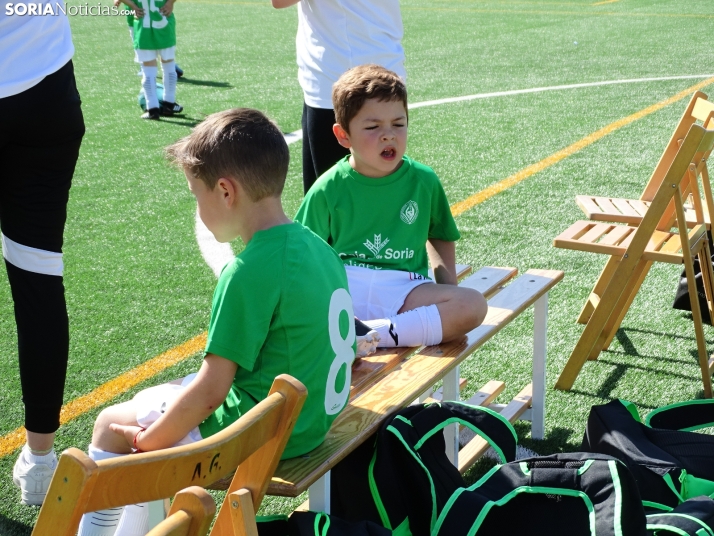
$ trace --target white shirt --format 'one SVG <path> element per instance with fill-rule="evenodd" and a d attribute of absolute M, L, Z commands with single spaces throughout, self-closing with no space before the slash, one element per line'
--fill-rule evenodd
<path fill-rule="evenodd" d="M 69 23 L 66 15 L 57 8 L 64 5 L 62 0 L 30 0 L 35 4 L 50 4 L 50 9 L 56 14 L 34 15 L 26 15 L 8 14 L 10 3 L 15 4 L 15 0 L 0 0 L 0 98 L 16 95 L 36 85 L 44 78 L 60 69 L 72 58 L 74 51 Z"/>
<path fill-rule="evenodd" d="M 299 0 L 298 7 L 299 24 L 296 40 L 298 71 L 298 78 L 303 91 L 306 105 L 317 108 L 332 109 L 332 86 L 345 71 L 355 66 L 367 63 L 378 64 L 397 73 L 405 81 L 406 73 L 404 66 L 404 52 L 401 43 L 403 28 L 398 0 Z"/>

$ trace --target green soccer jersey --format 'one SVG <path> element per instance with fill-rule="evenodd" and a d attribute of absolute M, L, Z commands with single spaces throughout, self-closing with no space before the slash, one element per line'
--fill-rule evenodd
<path fill-rule="evenodd" d="M 282 458 L 299 456 L 317 447 L 323 440 L 333 420 L 347 403 L 351 377 L 351 365 L 355 356 L 355 334 L 352 307 L 345 271 L 334 251 L 310 231 L 297 222 L 257 232 L 239 255 L 222 270 L 214 295 L 206 351 L 238 363 L 238 368 L 233 383 L 225 402 L 199 426 L 202 437 L 207 437 L 228 426 L 267 395 L 275 377 L 286 372 L 307 386 L 308 396 Z"/>
<path fill-rule="evenodd" d="M 136 2 L 144 11 L 144 16 L 141 18 L 134 18 L 133 26 L 134 28 L 134 48 L 144 50 L 159 50 L 172 47 L 176 45 L 176 25 L 175 18 L 173 13 L 167 17 L 158 10 L 165 4 L 166 0 L 136 0 Z"/>
<path fill-rule="evenodd" d="M 334 248 L 345 265 L 412 272 L 426 277 L 428 272 L 426 241 L 431 238 L 453 242 L 460 238 L 440 181 L 432 169 L 405 156 L 402 165 L 393 174 L 377 179 L 366 177 L 353 170 L 346 157 L 320 177 L 307 193 L 295 219 L 312 230 Z"/>

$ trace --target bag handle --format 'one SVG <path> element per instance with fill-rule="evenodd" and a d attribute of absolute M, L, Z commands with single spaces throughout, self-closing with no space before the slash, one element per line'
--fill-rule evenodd
<path fill-rule="evenodd" d="M 647 415 L 644 424 L 650 427 L 663 429 L 687 431 L 691 431 L 714 426 L 714 399 L 691 400 L 677 403 L 661 407 L 654 410 Z"/>

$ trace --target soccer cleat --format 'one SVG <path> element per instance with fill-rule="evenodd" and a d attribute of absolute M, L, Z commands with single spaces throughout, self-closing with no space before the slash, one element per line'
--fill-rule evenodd
<path fill-rule="evenodd" d="M 160 114 L 164 116 L 172 116 L 175 114 L 181 113 L 183 111 L 183 107 L 177 103 L 172 103 L 165 101 L 160 101 Z"/>
<path fill-rule="evenodd" d="M 149 109 L 143 114 L 141 116 L 142 119 L 153 120 L 159 120 L 160 118 L 160 109 L 158 108 L 153 108 Z"/>
<path fill-rule="evenodd" d="M 362 322 L 359 319 L 355 318 L 355 324 L 357 344 L 357 348 L 356 357 L 360 358 L 365 357 L 374 353 L 380 340 L 380 337 L 378 333 Z"/>
<path fill-rule="evenodd" d="M 175 64 L 175 70 L 178 78 L 179 78 L 183 77 L 184 73 L 184 71 L 177 65 L 179 64 Z"/>
<path fill-rule="evenodd" d="M 29 451 L 26 445 L 21 451 L 19 456 L 13 468 L 13 481 L 16 486 L 20 487 L 21 491 L 21 503 L 27 505 L 42 505 L 48 489 L 57 464 L 57 459 L 53 450 L 51 464 L 32 463 L 26 458 Z"/>

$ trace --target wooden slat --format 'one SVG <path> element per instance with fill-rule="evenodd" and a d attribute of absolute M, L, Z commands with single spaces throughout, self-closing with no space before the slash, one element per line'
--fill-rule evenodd
<path fill-rule="evenodd" d="M 560 240 L 566 241 L 569 240 L 576 240 L 585 233 L 589 230 L 595 225 L 591 221 L 581 220 L 571 225 L 571 226 L 555 238 L 555 241 Z"/>
<path fill-rule="evenodd" d="M 698 98 L 691 113 L 691 115 L 697 119 L 697 120 L 702 122 L 706 120 L 711 112 L 714 111 L 714 103 L 704 99 Z"/>
<path fill-rule="evenodd" d="M 466 445 L 459 451 L 459 471 L 463 473 L 474 464 L 476 460 L 482 456 L 490 446 L 485 440 L 477 436 Z M 513 423 L 531 406 L 532 400 L 532 384 L 528 384 L 500 413 L 504 417 Z"/>
<path fill-rule="evenodd" d="M 600 238 L 607 234 L 614 226 L 610 224 L 606 224 L 598 223 L 592 227 L 589 231 L 579 238 L 578 241 L 582 243 L 593 243 L 597 242 Z"/>
<path fill-rule="evenodd" d="M 521 312 L 532 304 L 562 279 L 564 272 L 553 270 L 530 270 L 514 281 L 489 301 L 489 311 L 483 324 L 470 332 L 462 342 L 454 342 L 425 348 L 406 362 L 402 362 L 380 382 L 368 388 L 363 395 L 354 400 L 335 420 L 325 440 L 321 445 L 304 457 L 286 460 L 280 463 L 268 491 L 271 495 L 297 496 L 351 452 L 377 429 L 387 414 L 410 403 L 487 341 Z"/>
<path fill-rule="evenodd" d="M 584 212 L 588 219 L 594 220 L 598 220 L 602 215 L 602 211 L 600 207 L 594 202 L 592 196 L 580 195 L 576 195 L 576 202 L 583 212 Z"/>
<path fill-rule="evenodd" d="M 593 197 L 594 202 L 601 208 L 602 212 L 609 214 L 620 214 L 620 212 L 612 203 L 610 198 L 602 197 Z"/>
<path fill-rule="evenodd" d="M 503 285 L 517 275 L 518 271 L 517 268 L 509 267 L 484 267 L 479 270 L 462 281 L 459 286 L 473 289 L 479 291 L 487 298 L 494 294 Z"/>
<path fill-rule="evenodd" d="M 635 221 L 639 221 L 640 218 L 638 213 L 635 210 L 630 204 L 630 200 L 626 199 L 616 198 L 612 198 L 611 200 L 614 205 L 626 216 L 635 216 Z"/>
<path fill-rule="evenodd" d="M 600 244 L 605 245 L 611 245 L 615 246 L 621 243 L 621 242 L 628 234 L 633 232 L 635 230 L 631 227 L 627 226 L 615 226 L 600 242 Z"/>

